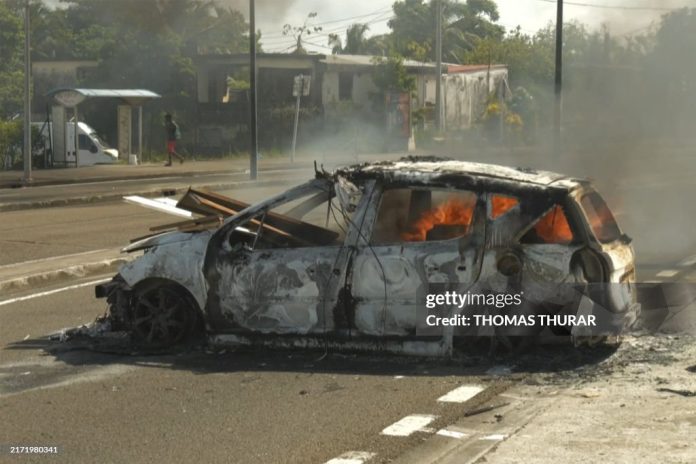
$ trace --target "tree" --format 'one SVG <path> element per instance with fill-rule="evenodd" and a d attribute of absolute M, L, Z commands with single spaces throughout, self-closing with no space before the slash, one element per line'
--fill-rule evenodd
<path fill-rule="evenodd" d="M 451 61 L 457 61 L 463 52 L 474 48 L 476 39 L 489 37 L 496 38 L 501 38 L 505 30 L 500 26 L 493 23 L 499 19 L 496 3 L 490 0 L 467 0 L 464 4 L 454 0 L 440 0 L 442 4 L 443 59 Z M 434 40 L 435 34 L 435 23 L 437 7 L 436 0 L 431 0 L 428 4 L 423 0 L 401 0 L 393 4 L 394 17 L 388 24 L 392 31 L 394 48 L 399 53 L 407 57 L 418 59 L 415 52 L 416 46 L 430 49 L 430 59 L 435 60 Z"/>
<path fill-rule="evenodd" d="M 664 16 L 661 24 L 654 37 L 654 48 L 646 55 L 646 63 L 653 74 L 660 74 L 665 88 L 673 89 L 673 103 L 678 103 L 682 98 L 689 97 L 692 102 L 696 88 L 696 64 L 693 59 L 688 59 L 684 54 L 686 45 L 696 43 L 696 8 L 692 9 L 683 8 L 672 12 Z"/>
<path fill-rule="evenodd" d="M 7 118 L 21 111 L 23 94 L 23 49 L 24 35 L 20 8 L 12 8 L 11 5 L 0 2 L 0 48 L 0 118 Z"/>
<path fill-rule="evenodd" d="M 332 54 L 364 54 L 368 53 L 369 44 L 366 35 L 369 28 L 368 24 L 354 23 L 346 30 L 346 39 L 345 48 L 342 44 L 340 36 L 337 34 L 329 34 L 329 45 L 332 49 Z"/>
<path fill-rule="evenodd" d="M 473 48 L 463 53 L 460 58 L 461 62 L 467 64 L 503 64 L 507 65 L 511 79 L 518 85 L 547 85 L 553 81 L 554 67 L 554 58 L 555 42 L 548 39 L 544 33 L 532 36 L 525 34 L 518 28 L 510 33 L 502 39 L 488 38 L 477 39 Z"/>
<path fill-rule="evenodd" d="M 282 34 L 285 36 L 290 36 L 294 38 L 296 42 L 296 47 L 293 53 L 298 54 L 305 54 L 307 53 L 302 44 L 302 41 L 305 36 L 309 36 L 313 33 L 317 33 L 322 30 L 322 26 L 313 26 L 308 22 L 317 16 L 317 12 L 310 12 L 304 22 L 301 26 L 293 26 L 289 24 L 284 24 Z"/>
<path fill-rule="evenodd" d="M 407 92 L 411 92 L 415 90 L 416 86 L 416 78 L 408 73 L 403 63 L 404 58 L 393 51 L 388 57 L 378 57 L 372 60 L 374 64 L 373 75 L 373 81 L 375 85 L 383 95 L 390 91 Z"/>

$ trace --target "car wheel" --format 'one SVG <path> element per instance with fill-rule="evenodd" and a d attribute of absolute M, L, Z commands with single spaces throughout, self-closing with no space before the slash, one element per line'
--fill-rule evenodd
<path fill-rule="evenodd" d="M 193 305 L 183 291 L 171 284 L 156 284 L 136 292 L 132 306 L 132 333 L 137 341 L 151 347 L 168 347 L 186 341 L 193 333 L 196 326 L 197 316 Z"/>

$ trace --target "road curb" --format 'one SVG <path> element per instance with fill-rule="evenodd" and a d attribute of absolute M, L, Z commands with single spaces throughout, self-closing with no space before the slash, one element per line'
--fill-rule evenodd
<path fill-rule="evenodd" d="M 97 275 L 117 272 L 121 265 L 133 260 L 139 256 L 122 256 L 90 263 L 82 264 L 14 278 L 0 282 L 0 292 L 20 291 L 59 283 L 85 277 Z"/>
<path fill-rule="evenodd" d="M 36 179 L 31 183 L 29 187 L 39 187 L 71 185 L 102 182 L 158 179 L 170 177 L 173 175 L 183 178 L 192 178 L 201 176 L 221 174 L 219 169 L 207 169 L 209 170 L 191 171 L 181 171 L 175 170 L 164 172 L 147 173 L 127 175 L 104 176 L 106 175 L 80 178 L 56 179 L 48 179 L 46 180 Z M 266 171 L 272 171 L 280 169 L 285 170 L 299 170 L 312 167 L 311 161 L 299 162 L 290 166 L 283 164 L 276 166 L 265 166 L 259 169 L 260 174 Z M 0 190 L 8 190 L 26 187 L 23 183 L 21 177 L 11 180 L 0 180 Z M 230 174 L 243 174 L 248 172 L 248 168 L 241 167 L 239 168 L 233 168 L 227 171 Z"/>
<path fill-rule="evenodd" d="M 57 186 L 116 181 L 159 179 L 173 176 L 171 171 L 168 173 L 155 173 L 135 175 L 105 176 L 100 176 L 80 178 L 75 178 L 55 180 L 33 180 L 29 187 L 38 187 Z M 197 176 L 218 174 L 220 171 L 212 170 L 210 171 L 196 171 L 176 172 L 177 175 L 183 178 L 195 177 Z M 21 188 L 25 187 L 21 178 L 9 182 L 5 181 L 0 184 L 0 190 Z M 244 169 L 230 171 L 231 174 L 244 174 Z"/>
<path fill-rule="evenodd" d="M 190 187 L 181 187 L 177 188 L 161 188 L 130 192 L 124 192 L 116 194 L 103 194 L 81 197 L 60 198 L 56 199 L 27 202 L 0 203 L 0 212 L 4 212 L 53 207 L 59 207 L 115 201 L 121 200 L 125 196 L 133 195 L 146 196 L 163 196 L 163 191 L 172 192 L 178 194 L 186 192 Z M 218 184 L 202 185 L 197 185 L 196 188 L 205 188 L 215 190 L 230 189 L 248 186 L 252 184 L 259 187 L 264 187 L 282 184 L 283 180 L 249 180 Z"/>

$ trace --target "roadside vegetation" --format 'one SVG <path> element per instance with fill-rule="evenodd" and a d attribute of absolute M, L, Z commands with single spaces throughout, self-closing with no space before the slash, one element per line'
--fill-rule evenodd
<path fill-rule="evenodd" d="M 225 3 L 212 0 L 61 0 L 58 7 L 32 0 L 32 56 L 34 60 L 86 60 L 96 63 L 78 78 L 80 86 L 104 88 L 146 87 L 164 97 L 147 105 L 145 146 L 151 151 L 160 150 L 161 118 L 165 111 L 173 112 L 184 133 L 183 145 L 194 151 L 196 77 L 192 60 L 197 52 L 246 53 L 249 29 L 243 14 Z M 564 125 L 569 140 L 659 135 L 690 135 L 693 120 L 692 109 L 696 104 L 696 62 L 685 58 L 684 45 L 696 42 L 696 9 L 683 8 L 668 12 L 652 24 L 622 35 L 614 35 L 609 27 L 594 29 L 575 21 L 564 24 Z M 493 97 L 471 131 L 446 136 L 485 143 L 500 141 L 510 144 L 534 144 L 546 139 L 552 116 L 555 26 L 551 24 L 540 30 L 507 29 L 499 23 L 499 8 L 494 0 L 443 0 L 443 60 L 453 64 L 505 64 L 509 67 L 511 97 L 501 102 Z M 282 31 L 296 41 L 295 53 L 307 53 L 302 40 L 323 41 L 331 54 L 370 54 L 381 58 L 375 59 L 374 79 L 377 86 L 372 111 L 378 121 L 384 108 L 384 94 L 390 91 L 412 91 L 414 84 L 404 68 L 402 60 L 434 61 L 434 2 L 423 0 L 394 1 L 387 34 L 370 34 L 370 23 L 353 23 L 342 33 L 322 33 L 321 16 L 312 11 L 301 25 L 285 25 Z M 15 127 L 22 108 L 23 50 L 23 0 L 4 0 L 0 7 L 0 157 L 22 144 Z M 288 144 L 293 107 L 260 108 L 260 120 L 269 133 L 260 140 L 265 151 L 283 150 Z M 309 107 L 300 114 L 303 129 L 313 134 L 356 125 L 345 107 L 336 112 Z M 420 141 L 433 140 L 432 112 L 426 109 L 412 115 Z M 95 128 L 115 128 L 115 112 L 96 111 L 87 105 L 85 116 Z M 242 74 L 229 79 L 230 94 L 247 92 L 249 85 Z M 239 143 L 226 152 L 235 154 L 246 150 L 243 130 L 233 138 Z M 41 111 L 48 101 L 37 94 L 34 111 Z M 260 32 L 255 36 L 262 52 L 264 39 Z"/>

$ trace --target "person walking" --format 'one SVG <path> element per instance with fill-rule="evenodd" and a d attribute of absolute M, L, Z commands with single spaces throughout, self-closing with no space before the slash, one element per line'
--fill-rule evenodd
<path fill-rule="evenodd" d="M 171 114 L 167 113 L 165 116 L 165 127 L 167 143 L 168 161 L 165 166 L 172 166 L 172 156 L 176 157 L 179 160 L 180 164 L 184 164 L 184 157 L 176 152 L 176 146 L 177 140 L 181 138 L 181 134 L 178 126 L 173 119 Z"/>

